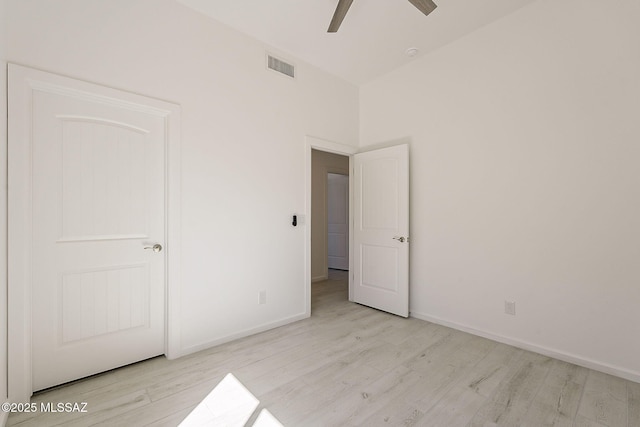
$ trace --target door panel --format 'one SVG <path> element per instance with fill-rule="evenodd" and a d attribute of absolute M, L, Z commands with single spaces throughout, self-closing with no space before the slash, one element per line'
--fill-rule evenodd
<path fill-rule="evenodd" d="M 332 269 L 349 270 L 349 251 L 348 247 L 349 237 L 349 228 L 348 224 L 349 216 L 349 177 L 345 175 L 329 173 L 327 177 L 328 237 L 328 267 Z"/>
<path fill-rule="evenodd" d="M 408 145 L 401 145 L 357 154 L 354 157 L 355 170 L 354 177 L 354 267 L 354 301 L 359 303 L 404 317 L 408 317 L 409 221 L 409 198 Z"/>
<path fill-rule="evenodd" d="M 373 288 L 396 293 L 399 287 L 397 274 L 398 268 L 398 252 L 397 248 L 393 248 L 362 244 L 361 249 L 362 274 L 361 287 Z"/>
<path fill-rule="evenodd" d="M 359 163 L 361 175 L 362 207 L 361 217 L 363 229 L 372 232 L 398 231 L 399 227 L 400 204 L 399 195 L 399 168 L 398 159 L 390 157 L 367 159 L 374 156 L 370 154 L 361 158 Z"/>
<path fill-rule="evenodd" d="M 45 88 L 33 90 L 32 127 L 33 206 L 32 291 L 32 314 L 33 390 L 39 390 L 164 353 L 165 253 L 143 249 L 155 242 L 164 245 L 165 221 L 164 179 L 165 121 L 163 117 L 145 111 L 143 107 L 94 95 L 81 95 L 69 88 Z"/>
<path fill-rule="evenodd" d="M 145 188 L 144 163 L 150 149 L 145 143 L 146 131 L 128 127 L 124 124 L 101 123 L 95 119 L 59 117 L 62 122 L 62 163 L 64 167 L 62 171 L 62 211 L 63 227 L 61 239 L 67 241 L 92 239 L 99 240 L 118 238 L 137 238 L 148 235 L 145 210 L 148 202 Z"/>

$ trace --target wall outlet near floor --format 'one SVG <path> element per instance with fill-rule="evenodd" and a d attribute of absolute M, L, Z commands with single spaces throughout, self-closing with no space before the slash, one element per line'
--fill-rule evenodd
<path fill-rule="evenodd" d="M 264 305 L 262 304 L 266 304 L 267 300 L 267 294 L 266 290 L 261 290 L 259 296 L 259 304 Z"/>
<path fill-rule="evenodd" d="M 516 316 L 516 312 L 515 301 L 509 301 L 505 300 L 504 303 L 504 308 L 505 314 L 512 315 Z"/>

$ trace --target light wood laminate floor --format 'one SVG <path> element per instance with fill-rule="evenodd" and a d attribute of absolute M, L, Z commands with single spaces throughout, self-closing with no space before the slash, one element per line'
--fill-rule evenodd
<path fill-rule="evenodd" d="M 332 272 L 330 280 L 314 284 L 311 318 L 172 361 L 160 357 L 89 378 L 34 396 L 31 402 L 87 402 L 88 413 L 11 414 L 8 425 L 25 426 L 86 426 L 95 424 L 113 426 L 175 426 L 231 371 L 260 401 L 259 409 L 265 407 L 286 426 L 581 426 L 640 427 L 640 385 L 615 377 L 420 320 L 401 318 L 348 302 L 346 276 L 340 272 Z"/>

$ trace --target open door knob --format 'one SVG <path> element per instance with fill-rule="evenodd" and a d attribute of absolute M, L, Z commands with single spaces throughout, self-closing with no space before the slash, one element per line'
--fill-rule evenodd
<path fill-rule="evenodd" d="M 394 236 L 393 239 L 397 240 L 402 243 L 404 243 L 406 239 L 402 236 L 398 237 L 399 236 Z"/>
<path fill-rule="evenodd" d="M 155 244 L 152 246 L 145 246 L 144 248 L 145 250 L 149 250 L 150 249 L 154 251 L 152 252 L 159 252 L 162 250 L 162 246 L 159 244 Z"/>

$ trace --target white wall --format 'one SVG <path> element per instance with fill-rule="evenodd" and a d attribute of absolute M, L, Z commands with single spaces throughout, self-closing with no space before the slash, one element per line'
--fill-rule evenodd
<path fill-rule="evenodd" d="M 312 209 L 311 230 L 311 281 L 324 280 L 328 278 L 328 261 L 327 256 L 328 252 L 327 207 L 327 173 L 334 173 L 349 174 L 349 157 L 321 151 L 312 150 Z"/>
<path fill-rule="evenodd" d="M 44 0 L 9 0 L 8 11 L 10 15 L 8 57 L 10 61 L 178 103 L 182 106 L 182 305 L 181 331 L 183 352 L 194 351 L 232 337 L 289 320 L 305 314 L 304 227 L 291 227 L 291 214 L 305 212 L 305 134 L 330 140 L 356 143 L 358 139 L 358 88 L 288 56 L 297 66 L 298 76 L 294 81 L 265 69 L 265 51 L 275 50 L 170 0 L 67 0 L 61 3 Z M 267 305 L 259 305 L 259 291 L 267 290 Z"/>
<path fill-rule="evenodd" d="M 451 324 L 549 353 L 558 352 L 563 358 L 640 380 L 640 166 L 640 54 L 640 3 L 634 0 L 615 0 L 606 4 L 593 0 L 540 0 L 511 15 L 361 88 L 361 146 L 406 136 L 411 137 L 411 311 L 414 316 Z M 504 315 L 504 300 L 516 301 L 516 317 Z"/>
<path fill-rule="evenodd" d="M 7 209 L 6 205 L 7 199 L 7 165 L 6 160 L 7 149 L 6 132 L 7 120 L 6 61 L 6 50 L 7 44 L 6 29 L 7 25 L 6 0 L 0 0 L 0 402 L 4 402 L 7 397 L 7 333 L 7 251 Z M 0 413 L 0 425 L 3 414 Z"/>

